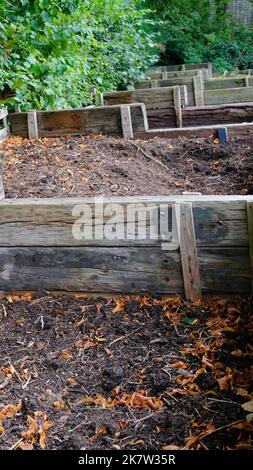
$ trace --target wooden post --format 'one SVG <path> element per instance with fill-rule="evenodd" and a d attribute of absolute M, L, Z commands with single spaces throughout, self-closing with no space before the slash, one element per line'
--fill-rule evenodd
<path fill-rule="evenodd" d="M 249 246 L 250 260 L 252 280 L 252 294 L 253 292 L 253 203 L 251 202 L 247 202 L 247 214 L 248 228 Z"/>
<path fill-rule="evenodd" d="M 158 80 L 151 80 L 151 88 L 158 88 Z"/>
<path fill-rule="evenodd" d="M 167 80 L 168 76 L 168 73 L 166 72 L 162 72 L 162 80 Z"/>
<path fill-rule="evenodd" d="M 127 139 L 132 138 L 133 138 L 133 130 L 131 114 L 131 110 L 129 105 L 121 105 L 120 110 L 121 108 L 121 115 L 122 129 L 123 137 Z"/>
<path fill-rule="evenodd" d="M 4 186 L 3 183 L 2 176 L 0 176 L 0 200 L 5 198 Z"/>
<path fill-rule="evenodd" d="M 212 63 L 210 62 L 208 62 L 208 68 L 209 78 L 211 78 L 213 74 L 213 72 Z"/>
<path fill-rule="evenodd" d="M 245 86 L 247 87 L 251 86 L 249 84 L 249 78 L 251 78 L 247 75 L 245 78 Z"/>
<path fill-rule="evenodd" d="M 95 102 L 96 106 L 104 106 L 104 94 L 102 93 L 98 93 L 100 94 L 96 94 L 95 97 Z"/>
<path fill-rule="evenodd" d="M 175 110 L 176 120 L 176 127 L 181 128 L 183 127 L 182 120 L 182 115 L 181 96 L 180 86 L 176 86 L 174 87 L 173 88 L 173 94 Z"/>
<path fill-rule="evenodd" d="M 193 77 L 193 85 L 194 89 L 195 105 L 198 106 L 204 106 L 204 95 L 203 84 L 203 80 L 201 76 L 195 76 L 197 77 Z"/>
<path fill-rule="evenodd" d="M 182 64 L 181 66 L 181 70 L 184 71 L 186 70 L 185 64 Z"/>
<path fill-rule="evenodd" d="M 34 139 L 38 138 L 38 128 L 37 119 L 37 115 L 36 111 L 29 111 L 27 114 L 28 131 L 28 135 L 29 139 Z"/>
<path fill-rule="evenodd" d="M 180 248 L 182 268 L 184 282 L 185 296 L 187 300 L 199 299 L 201 296 L 201 288 L 199 267 L 195 231 L 192 204 L 186 202 L 180 204 Z"/>

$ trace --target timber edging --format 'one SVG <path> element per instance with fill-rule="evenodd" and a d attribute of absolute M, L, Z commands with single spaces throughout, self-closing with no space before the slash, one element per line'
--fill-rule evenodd
<path fill-rule="evenodd" d="M 187 298 L 195 298 L 201 294 L 250 294 L 252 286 L 252 268 L 251 264 L 252 230 L 248 228 L 249 206 L 253 204 L 253 196 L 202 196 L 189 194 L 180 196 L 160 197 L 130 197 L 106 198 L 102 201 L 95 198 L 73 199 L 20 199 L 14 200 L 4 199 L 0 201 L 0 291 L 34 291 L 43 289 L 49 291 L 75 291 L 95 293 L 113 293 L 186 294 Z M 162 214 L 165 219 L 164 231 L 152 239 L 148 234 L 156 232 L 157 218 Z M 89 234 L 85 239 L 80 235 L 85 223 Z M 94 223 L 96 218 L 97 223 L 98 237 L 93 237 Z M 78 237 L 73 237 L 73 226 L 77 229 Z M 119 215 L 119 221 L 115 223 L 115 213 Z M 83 218 L 84 214 L 88 217 L 88 221 Z"/>

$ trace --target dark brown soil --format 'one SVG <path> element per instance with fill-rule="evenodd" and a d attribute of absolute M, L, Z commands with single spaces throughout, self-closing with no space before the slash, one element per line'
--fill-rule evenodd
<path fill-rule="evenodd" d="M 177 297 L 166 299 L 127 297 L 115 300 L 49 296 L 43 293 L 34 298 L 21 299 L 11 296 L 0 301 L 0 449 L 19 448 L 41 448 L 45 443 L 47 449 L 159 449 L 169 446 L 194 449 L 250 449 L 252 425 L 245 423 L 246 412 L 240 406 L 252 398 L 252 346 L 250 340 L 252 329 L 248 300 L 243 298 L 206 300 L 190 304 Z"/>
<path fill-rule="evenodd" d="M 253 143 L 237 139 L 226 145 L 220 145 L 211 141 L 202 140 L 198 141 L 157 139 L 150 141 L 135 141 L 134 143 L 120 139 L 99 136 L 95 137 L 51 139 L 47 138 L 31 141 L 13 137 L 0 149 L 0 154 L 4 159 L 2 167 L 6 194 L 7 198 L 26 197 L 76 197 L 98 195 L 164 195 L 179 194 L 183 191 L 197 191 L 206 194 L 253 194 Z M 140 148 L 151 157 L 160 161 L 167 169 L 143 154 Z"/>

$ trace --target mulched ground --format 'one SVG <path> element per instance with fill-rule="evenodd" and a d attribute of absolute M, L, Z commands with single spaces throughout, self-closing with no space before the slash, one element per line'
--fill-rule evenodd
<path fill-rule="evenodd" d="M 229 300 L 216 298 L 189 304 L 177 296 L 166 299 L 142 297 L 126 297 L 115 299 L 101 299 L 57 296 L 53 297 L 42 293 L 33 299 L 29 293 L 23 299 L 11 296 L 0 301 L 0 449 L 20 448 L 73 449 L 209 449 L 252 449 L 252 425 L 246 422 L 247 412 L 240 406 L 252 399 L 252 340 L 253 323 L 248 300 L 239 297 Z"/>
<path fill-rule="evenodd" d="M 181 139 L 170 140 L 166 139 L 155 139 L 151 141 L 137 141 L 133 142 L 102 136 L 93 137 L 52 139 L 48 138 L 30 141 L 14 136 L 0 147 L 0 158 L 4 156 L 2 171 L 7 198 L 28 197 L 75 197 L 98 195 L 108 196 L 115 195 L 164 195 L 179 194 L 183 191 L 198 191 L 204 194 L 253 194 L 253 142 L 235 139 L 225 146 L 206 140 L 192 141 Z"/>

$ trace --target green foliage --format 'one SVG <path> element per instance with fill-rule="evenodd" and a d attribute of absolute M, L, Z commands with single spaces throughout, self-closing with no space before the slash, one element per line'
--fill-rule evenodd
<path fill-rule="evenodd" d="M 45 0 L 0 0 L 0 103 L 5 104 L 12 108 L 20 103 L 22 111 L 33 108 L 40 109 L 62 108 L 82 106 L 90 103 L 89 86 L 94 85 L 102 91 L 125 87 L 135 81 L 149 65 L 157 60 L 151 32 L 145 29 L 146 20 L 146 11 L 139 6 L 140 1 L 122 0 Z"/>
<path fill-rule="evenodd" d="M 229 70 L 233 68 L 245 69 L 253 67 L 253 33 L 252 28 L 246 28 L 233 20 L 226 10 L 229 0 L 220 1 L 216 0 L 211 1 L 207 0 L 145 0 L 145 5 L 156 10 L 156 17 L 160 20 L 157 24 L 157 29 L 160 35 L 159 41 L 163 46 L 160 59 L 160 64 L 177 63 L 190 63 L 212 61 L 219 71 Z"/>

